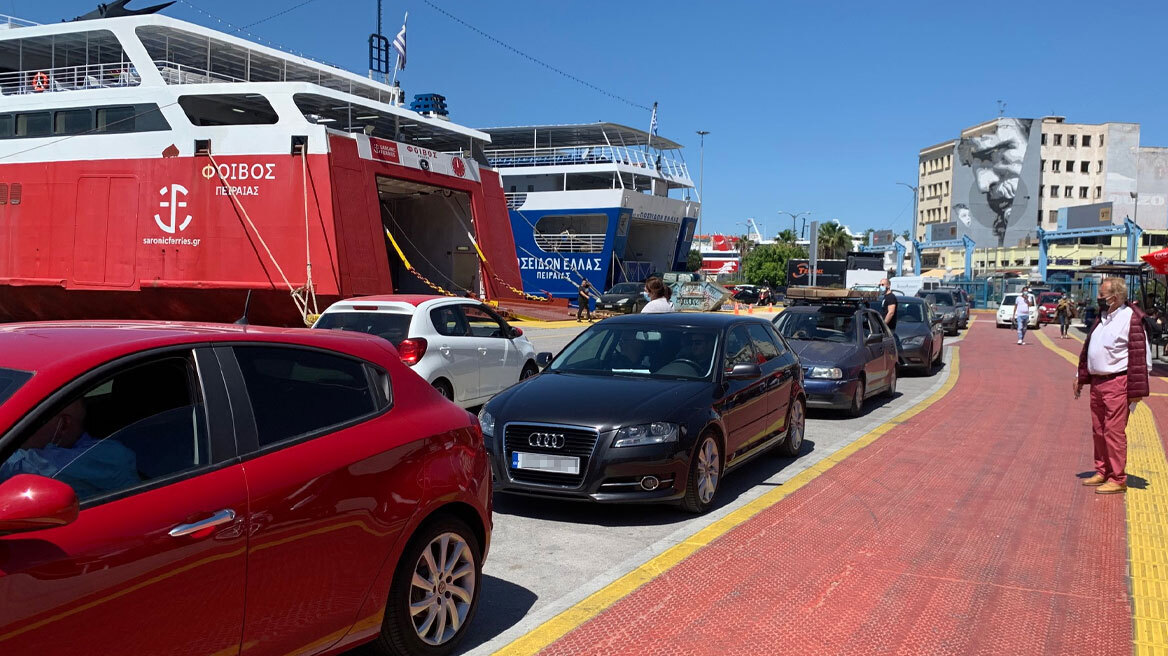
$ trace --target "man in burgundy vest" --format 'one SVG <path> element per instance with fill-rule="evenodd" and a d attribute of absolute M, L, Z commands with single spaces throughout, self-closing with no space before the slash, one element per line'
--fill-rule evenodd
<path fill-rule="evenodd" d="M 1090 397 L 1096 474 L 1082 483 L 1088 486 L 1096 486 L 1096 494 L 1116 494 L 1126 491 L 1126 429 L 1128 416 L 1139 400 L 1149 395 L 1149 372 L 1151 368 L 1151 356 L 1143 323 L 1143 313 L 1136 307 L 1127 304 L 1127 287 L 1123 279 L 1113 277 L 1102 280 L 1097 298 L 1100 314 L 1089 331 L 1079 359 L 1079 369 L 1074 385 L 1075 398 L 1079 398 L 1083 385 L 1091 385 Z"/>

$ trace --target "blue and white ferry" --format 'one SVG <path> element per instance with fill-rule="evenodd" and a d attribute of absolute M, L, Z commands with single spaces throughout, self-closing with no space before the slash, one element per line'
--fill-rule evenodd
<path fill-rule="evenodd" d="M 622 281 L 640 282 L 651 274 L 685 269 L 699 211 L 694 185 L 680 151 L 681 144 L 625 125 L 603 123 L 508 127 L 483 129 L 492 139 L 485 156 L 489 165 L 499 171 L 506 197 L 525 292 L 574 299 L 579 285 L 585 278 L 601 292 Z"/>

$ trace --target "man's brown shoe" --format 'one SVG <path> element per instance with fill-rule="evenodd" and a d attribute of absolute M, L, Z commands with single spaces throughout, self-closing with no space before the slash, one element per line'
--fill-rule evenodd
<path fill-rule="evenodd" d="M 1082 481 L 1082 485 L 1087 486 L 1099 486 L 1103 484 L 1107 479 L 1102 475 L 1097 473 L 1089 478 Z"/>
<path fill-rule="evenodd" d="M 1097 487 L 1095 494 L 1115 494 L 1124 493 L 1127 487 L 1114 481 L 1107 481 L 1107 482 Z"/>

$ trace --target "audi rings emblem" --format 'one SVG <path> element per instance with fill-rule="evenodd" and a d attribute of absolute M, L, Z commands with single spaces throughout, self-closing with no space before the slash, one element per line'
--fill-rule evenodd
<path fill-rule="evenodd" d="M 565 435 L 560 433 L 551 433 L 536 432 L 529 434 L 528 439 L 529 446 L 544 448 L 560 449 L 564 447 L 565 443 Z"/>

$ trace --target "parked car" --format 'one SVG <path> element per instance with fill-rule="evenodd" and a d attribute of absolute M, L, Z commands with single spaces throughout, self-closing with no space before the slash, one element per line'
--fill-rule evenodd
<path fill-rule="evenodd" d="M 963 289 L 956 287 L 943 287 L 936 290 L 949 292 L 953 297 L 956 317 L 959 329 L 963 330 L 967 328 L 969 323 L 971 304 L 967 293 Z"/>
<path fill-rule="evenodd" d="M 83 653 L 128 655 L 238 653 L 243 643 L 250 654 L 336 653 L 366 642 L 382 654 L 450 653 L 466 633 L 480 598 L 482 567 L 492 533 L 490 465 L 475 418 L 442 398 L 404 365 L 388 341 L 354 333 L 175 323 L 63 322 L 0 326 L 0 649 L 5 654 L 70 655 Z"/>
<path fill-rule="evenodd" d="M 538 372 L 534 348 L 519 328 L 512 327 L 490 307 L 473 299 L 428 295 L 384 295 L 352 298 L 334 303 L 314 323 L 312 328 L 364 332 L 382 337 L 396 347 L 403 362 L 448 399 L 465 408 L 480 405 L 503 389 Z"/>
<path fill-rule="evenodd" d="M 913 297 L 897 296 L 897 319 L 894 331 L 899 343 L 899 364 L 903 367 L 912 369 L 925 374 L 931 374 L 935 366 L 941 363 L 943 351 L 944 331 L 940 319 L 924 299 Z"/>
<path fill-rule="evenodd" d="M 769 288 L 764 286 L 748 285 L 739 285 L 732 295 L 732 298 L 739 303 L 754 305 L 767 303 L 771 297 L 771 292 Z"/>
<path fill-rule="evenodd" d="M 1057 306 L 1059 301 L 1064 295 L 1060 292 L 1043 292 L 1035 297 L 1038 307 L 1039 324 L 1053 323 L 1057 321 Z"/>
<path fill-rule="evenodd" d="M 861 415 L 866 399 L 878 394 L 895 395 L 898 356 L 895 337 L 877 312 L 855 304 L 839 304 L 799 305 L 788 308 L 773 320 L 779 333 L 791 346 L 799 357 L 804 374 L 808 406 L 818 408 L 845 409 L 853 416 Z"/>
<path fill-rule="evenodd" d="M 954 336 L 958 334 L 959 325 L 957 302 L 952 292 L 937 289 L 917 291 L 916 296 L 925 300 L 942 320 L 942 325 L 946 333 Z"/>
<path fill-rule="evenodd" d="M 1015 327 L 1015 306 L 1019 293 L 1009 293 L 1004 295 L 1003 299 L 997 310 L 996 317 L 996 325 L 1000 328 L 1011 328 Z M 1029 329 L 1037 329 L 1039 326 L 1039 312 L 1033 309 L 1028 316 L 1028 320 L 1027 324 Z"/>
<path fill-rule="evenodd" d="M 564 348 L 541 374 L 499 394 L 482 409 L 480 420 L 494 467 L 498 492 L 603 502 L 678 502 L 689 512 L 705 512 L 713 505 L 724 473 L 773 448 L 789 458 L 798 455 L 803 445 L 806 404 L 798 358 L 765 319 L 721 314 L 679 313 L 615 317 L 590 327 Z"/>
<path fill-rule="evenodd" d="M 601 296 L 595 309 L 621 313 L 639 313 L 649 301 L 644 293 L 645 287 L 644 283 L 630 282 L 617 283 Z"/>

